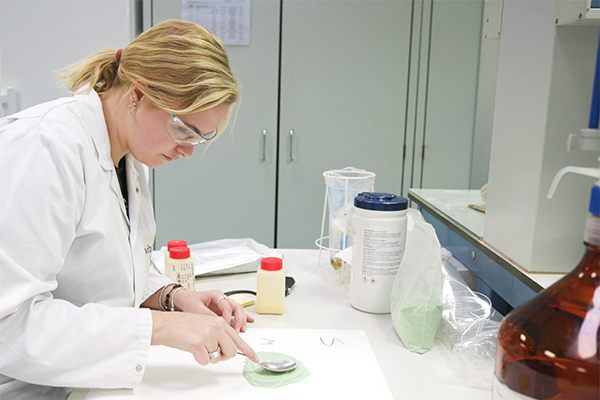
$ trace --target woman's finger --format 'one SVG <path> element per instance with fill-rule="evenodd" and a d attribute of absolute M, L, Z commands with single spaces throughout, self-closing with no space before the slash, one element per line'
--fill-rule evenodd
<path fill-rule="evenodd" d="M 241 338 L 233 328 L 230 328 L 232 332 L 232 335 L 230 335 L 237 348 L 250 359 L 255 362 L 260 362 L 256 354 L 252 348 Z"/>
<path fill-rule="evenodd" d="M 245 332 L 246 326 L 248 320 L 253 321 L 252 317 L 247 316 L 242 306 L 236 303 L 233 310 L 233 314 L 235 319 L 234 329 L 239 332 Z"/>
<path fill-rule="evenodd" d="M 215 364 L 221 361 L 222 351 L 220 346 L 217 346 L 214 351 L 210 351 L 208 347 L 207 346 L 207 351 L 208 359 L 209 363 Z"/>
<path fill-rule="evenodd" d="M 215 364 L 221 361 L 225 361 L 233 357 L 237 354 L 237 346 L 234 340 L 239 337 L 236 331 L 232 331 L 232 327 L 222 324 L 224 329 L 218 336 L 218 345 L 214 351 L 208 351 L 208 358 L 210 363 Z M 207 349 L 212 347 L 208 346 Z"/>
<path fill-rule="evenodd" d="M 235 301 L 229 299 L 227 296 L 223 295 L 217 300 L 216 305 L 220 311 L 220 313 L 223 319 L 227 324 L 231 324 L 233 312 L 233 308 Z"/>
<path fill-rule="evenodd" d="M 220 346 L 221 350 L 221 357 L 218 361 L 223 361 L 228 360 L 234 357 L 237 353 L 237 347 L 234 341 L 231 337 L 227 335 L 226 337 L 219 341 Z"/>

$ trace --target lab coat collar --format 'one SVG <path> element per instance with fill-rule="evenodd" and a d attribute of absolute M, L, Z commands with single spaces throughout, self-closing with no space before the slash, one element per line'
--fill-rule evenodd
<path fill-rule="evenodd" d="M 111 173 L 111 189 L 120 200 L 122 197 L 121 190 L 111 156 L 111 150 L 109 136 L 100 97 L 94 90 L 91 90 L 84 94 L 77 94 L 74 96 L 78 103 L 82 113 L 83 121 L 91 135 L 93 141 L 100 166 L 105 171 Z M 129 223 L 129 217 L 123 201 L 120 201 L 120 207 L 125 220 Z M 128 176 L 130 171 L 134 169 L 127 165 Z"/>
<path fill-rule="evenodd" d="M 100 98 L 94 90 L 90 90 L 87 94 L 78 94 L 74 96 L 80 107 L 83 116 L 83 120 L 88 130 L 91 134 L 100 164 L 104 170 L 109 171 L 114 169 L 113 163 L 111 157 L 111 152 L 108 132 Z"/>

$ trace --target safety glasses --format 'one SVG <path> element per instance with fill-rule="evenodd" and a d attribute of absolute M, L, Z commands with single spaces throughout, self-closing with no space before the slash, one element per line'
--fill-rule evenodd
<path fill-rule="evenodd" d="M 181 119 L 174 114 L 170 113 L 172 118 L 167 121 L 166 127 L 173 140 L 178 144 L 184 146 L 194 146 L 203 143 L 216 137 L 218 132 L 218 128 L 211 132 L 203 134 L 199 133 L 193 128 L 184 123 Z"/>

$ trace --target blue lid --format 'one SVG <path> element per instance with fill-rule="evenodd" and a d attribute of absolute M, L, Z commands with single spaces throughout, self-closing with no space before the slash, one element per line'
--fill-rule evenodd
<path fill-rule="evenodd" d="M 591 193 L 589 209 L 590 213 L 591 213 L 597 216 L 600 216 L 600 186 L 594 185 L 592 188 Z"/>
<path fill-rule="evenodd" d="M 408 199 L 403 197 L 388 193 L 368 192 L 361 192 L 355 198 L 354 203 L 355 207 L 363 209 L 379 211 L 393 211 L 404 210 L 408 208 Z"/>

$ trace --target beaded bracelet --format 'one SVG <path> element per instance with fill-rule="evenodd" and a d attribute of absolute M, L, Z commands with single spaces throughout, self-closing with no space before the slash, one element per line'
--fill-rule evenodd
<path fill-rule="evenodd" d="M 164 307 L 165 311 L 169 311 L 169 299 L 175 290 L 184 287 L 180 284 L 174 284 L 172 289 L 171 290 L 166 296 Z M 173 311 L 175 310 L 170 310 Z M 162 305 L 161 306 L 162 308 Z"/>
<path fill-rule="evenodd" d="M 169 309 L 164 306 L 162 300 L 163 294 L 167 287 L 171 286 L 175 286 L 178 285 L 174 283 L 170 283 L 163 286 L 160 292 L 159 297 L 159 303 L 163 311 L 169 311 Z"/>

